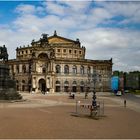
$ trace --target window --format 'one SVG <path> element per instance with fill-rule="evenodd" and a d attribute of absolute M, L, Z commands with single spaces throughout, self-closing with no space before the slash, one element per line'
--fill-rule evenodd
<path fill-rule="evenodd" d="M 67 74 L 69 74 L 69 66 L 67 65 L 65 65 L 64 69 L 64 73 Z"/>
<path fill-rule="evenodd" d="M 84 92 L 84 82 L 82 80 L 80 83 L 80 91 L 83 92 Z"/>
<path fill-rule="evenodd" d="M 84 74 L 84 66 L 81 66 L 80 71 L 81 74 Z"/>
<path fill-rule="evenodd" d="M 70 82 L 66 81 L 65 80 L 64 85 L 69 85 L 69 83 Z"/>
<path fill-rule="evenodd" d="M 57 80 L 56 83 L 56 85 L 60 85 L 60 81 Z"/>
<path fill-rule="evenodd" d="M 74 53 L 76 54 L 77 51 L 75 49 Z"/>
<path fill-rule="evenodd" d="M 75 81 L 73 81 L 72 86 L 72 92 L 77 92 L 77 82 Z"/>
<path fill-rule="evenodd" d="M 81 54 L 81 51 L 79 51 L 79 54 Z"/>
<path fill-rule="evenodd" d="M 24 52 L 25 51 L 22 51 L 22 55 Z"/>
<path fill-rule="evenodd" d="M 87 74 L 90 74 L 91 73 L 91 69 L 89 65 L 87 69 Z"/>
<path fill-rule="evenodd" d="M 57 49 L 57 52 L 60 52 L 60 49 Z"/>
<path fill-rule="evenodd" d="M 77 68 L 74 64 L 73 69 L 73 74 L 77 74 Z"/>
<path fill-rule="evenodd" d="M 78 84 L 77 83 L 76 81 L 73 81 L 73 84 L 72 82 L 73 86 Z"/>
<path fill-rule="evenodd" d="M 61 69 L 60 65 L 56 65 L 56 73 L 61 73 Z"/>
<path fill-rule="evenodd" d="M 66 49 L 64 49 L 63 52 L 66 53 Z"/>
<path fill-rule="evenodd" d="M 69 50 L 70 55 L 72 51 L 73 50 Z"/>
<path fill-rule="evenodd" d="M 16 68 L 17 73 L 19 73 L 19 65 L 17 65 Z"/>
<path fill-rule="evenodd" d="M 81 86 L 84 86 L 84 82 L 82 80 L 80 83 Z"/>
<path fill-rule="evenodd" d="M 24 65 L 23 64 L 22 69 L 23 73 L 26 73 L 26 66 Z"/>
<path fill-rule="evenodd" d="M 56 84 L 55 90 L 56 92 L 60 92 L 61 91 L 60 86 L 60 81 L 57 80 L 55 84 Z"/>
<path fill-rule="evenodd" d="M 26 55 L 28 53 L 27 49 L 26 51 Z"/>

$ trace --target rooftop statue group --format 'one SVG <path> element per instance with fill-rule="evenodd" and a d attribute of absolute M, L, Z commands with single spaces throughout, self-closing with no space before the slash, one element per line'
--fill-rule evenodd
<path fill-rule="evenodd" d="M 8 57 L 7 48 L 6 49 L 5 45 L 1 46 L 0 47 L 0 59 L 3 59 L 3 61 L 8 61 Z"/>

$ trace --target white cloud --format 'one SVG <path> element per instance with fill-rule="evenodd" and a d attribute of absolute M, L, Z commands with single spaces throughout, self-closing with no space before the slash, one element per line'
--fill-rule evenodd
<path fill-rule="evenodd" d="M 97 28 L 93 30 L 90 30 L 80 31 L 74 34 L 74 37 L 76 37 L 80 38 L 84 46 L 86 46 L 87 50 L 87 54 L 86 57 L 90 59 L 97 59 L 95 60 L 102 59 L 108 59 L 113 58 L 113 64 L 114 62 L 113 69 L 118 69 L 127 71 L 131 69 L 131 70 L 134 69 L 139 68 L 140 64 L 139 65 L 140 55 L 140 51 L 139 53 L 140 47 L 140 42 L 139 38 L 140 36 L 140 32 L 126 29 L 112 29 Z"/>
<path fill-rule="evenodd" d="M 32 14 L 36 12 L 35 6 L 31 5 L 20 4 L 20 6 L 19 4 L 15 10 L 15 12 L 17 12 L 21 14 Z"/>
<path fill-rule="evenodd" d="M 108 59 L 113 58 L 113 69 L 118 69 L 127 71 L 130 70 L 139 70 L 140 66 L 139 62 L 140 58 L 140 41 L 139 39 L 140 35 L 140 31 L 133 30 L 127 29 L 109 28 L 98 27 L 99 24 L 109 24 L 112 22 L 112 18 L 115 16 L 121 15 L 125 17 L 125 20 L 120 21 L 120 25 L 132 22 L 133 23 L 139 22 L 139 11 L 140 5 L 135 3 L 128 3 L 123 4 L 121 3 L 112 2 L 108 3 L 104 2 L 100 3 L 101 7 L 97 7 L 89 8 L 89 5 L 93 2 L 87 2 L 83 1 L 78 2 L 72 1 L 66 1 L 52 2 L 48 1 L 44 2 L 42 6 L 24 5 L 19 5 L 16 9 L 19 14 L 18 16 L 12 24 L 13 25 L 0 26 L 1 33 L 0 36 L 0 45 L 6 44 L 10 57 L 11 58 L 15 58 L 15 48 L 21 46 L 26 45 L 31 43 L 32 39 L 38 40 L 41 36 L 42 33 L 47 33 L 52 36 L 53 31 L 57 30 L 58 35 L 59 35 L 73 39 L 79 38 L 84 46 L 87 48 L 86 58 L 91 59 Z M 119 21 L 114 21 L 113 24 L 118 24 Z M 38 13 L 45 15 L 43 16 L 39 16 Z M 131 4 L 133 5 L 131 10 Z M 45 14 L 47 10 L 48 14 Z"/>
<path fill-rule="evenodd" d="M 126 1 L 128 2 L 124 1 L 119 2 L 115 1 L 117 2 L 99 2 L 103 7 L 105 9 L 110 12 L 113 16 L 123 16 L 124 18 L 124 20 L 122 21 L 120 21 L 120 23 L 124 24 L 128 23 L 127 24 L 132 22 L 135 23 L 140 23 L 140 2 L 136 1 L 132 2 L 133 1 Z"/>

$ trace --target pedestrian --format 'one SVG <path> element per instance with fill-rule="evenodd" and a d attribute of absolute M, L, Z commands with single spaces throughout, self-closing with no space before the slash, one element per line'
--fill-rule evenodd
<path fill-rule="evenodd" d="M 72 96 L 73 99 L 75 99 L 75 93 L 73 93 Z"/>
<path fill-rule="evenodd" d="M 126 100 L 124 100 L 124 107 L 126 107 Z"/>

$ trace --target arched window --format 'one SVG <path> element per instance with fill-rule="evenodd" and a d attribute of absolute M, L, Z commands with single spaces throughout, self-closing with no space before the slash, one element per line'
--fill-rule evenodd
<path fill-rule="evenodd" d="M 70 82 L 66 81 L 65 80 L 64 85 L 69 85 L 69 83 Z"/>
<path fill-rule="evenodd" d="M 61 69 L 60 65 L 56 65 L 56 73 L 61 73 Z"/>
<path fill-rule="evenodd" d="M 48 55 L 46 53 L 42 53 L 40 54 L 39 54 L 38 58 L 41 59 L 48 59 Z"/>
<path fill-rule="evenodd" d="M 60 81 L 57 80 L 56 83 L 56 85 L 60 85 Z"/>
<path fill-rule="evenodd" d="M 60 92 L 61 91 L 60 86 L 60 81 L 57 80 L 55 84 L 56 84 L 55 87 L 56 87 L 55 91 L 58 92 Z"/>
<path fill-rule="evenodd" d="M 72 92 L 77 92 L 77 82 L 75 81 L 73 81 L 72 86 Z"/>
<path fill-rule="evenodd" d="M 26 65 L 23 65 L 22 68 L 23 73 L 26 73 Z"/>
<path fill-rule="evenodd" d="M 70 82 L 66 81 L 64 83 L 64 92 L 69 92 L 69 83 Z"/>
<path fill-rule="evenodd" d="M 84 74 L 84 66 L 81 66 L 80 70 L 81 74 Z"/>
<path fill-rule="evenodd" d="M 16 68 L 17 73 L 19 73 L 19 65 L 17 65 Z"/>
<path fill-rule="evenodd" d="M 77 85 L 77 82 L 75 81 L 73 81 L 73 85 Z"/>
<path fill-rule="evenodd" d="M 25 91 L 25 80 L 22 80 L 22 91 Z"/>
<path fill-rule="evenodd" d="M 73 69 L 73 74 L 77 74 L 77 68 L 74 64 Z"/>
<path fill-rule="evenodd" d="M 80 83 L 81 86 L 84 86 L 84 82 L 82 80 Z"/>
<path fill-rule="evenodd" d="M 80 92 L 84 92 L 84 82 L 82 80 L 80 83 Z"/>
<path fill-rule="evenodd" d="M 91 69 L 89 65 L 87 69 L 87 74 L 90 74 L 91 73 Z"/>
<path fill-rule="evenodd" d="M 67 65 L 65 65 L 64 69 L 64 73 L 67 74 L 69 74 L 69 66 Z"/>

